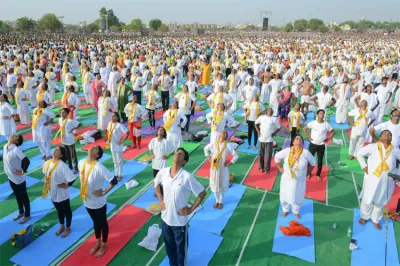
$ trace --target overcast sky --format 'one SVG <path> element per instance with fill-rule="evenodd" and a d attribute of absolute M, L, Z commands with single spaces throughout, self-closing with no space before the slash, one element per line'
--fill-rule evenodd
<path fill-rule="evenodd" d="M 375 21 L 400 21 L 400 0 L 335 0 L 331 1 L 323 0 L 206 0 L 199 1 L 181 0 L 108 0 L 40 0 L 36 1 L 28 0 L 0 0 L 1 4 L 0 13 L 0 20 L 14 20 L 19 17 L 26 16 L 38 20 L 44 13 L 53 13 L 64 16 L 63 23 L 76 24 L 81 21 L 93 22 L 98 16 L 98 10 L 103 6 L 114 11 L 121 21 L 128 23 L 134 18 L 140 18 L 146 23 L 153 18 L 160 18 L 166 25 L 171 21 L 175 21 L 181 24 L 196 22 L 207 24 L 224 24 L 228 23 L 237 24 L 252 23 L 261 24 L 260 11 L 271 11 L 270 25 L 280 25 L 301 18 L 309 19 L 314 17 L 320 18 L 326 22 L 333 21 L 342 22 L 346 20 L 357 20 L 361 17 Z"/>

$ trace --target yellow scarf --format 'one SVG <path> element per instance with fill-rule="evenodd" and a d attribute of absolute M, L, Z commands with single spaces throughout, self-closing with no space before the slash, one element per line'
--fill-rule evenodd
<path fill-rule="evenodd" d="M 171 67 L 170 70 L 170 76 L 173 76 L 175 71 L 176 67 Z"/>
<path fill-rule="evenodd" d="M 297 112 L 296 111 L 294 115 L 296 116 L 296 128 L 298 132 L 300 129 L 300 111 Z M 293 116 L 291 116 L 290 121 L 290 128 L 294 127 L 293 126 Z"/>
<path fill-rule="evenodd" d="M 50 80 L 50 76 L 52 72 L 47 72 L 45 76 L 46 77 L 49 82 Z"/>
<path fill-rule="evenodd" d="M 177 116 L 177 111 L 179 110 L 175 109 L 176 110 L 171 109 L 168 116 L 167 120 L 164 126 L 166 131 L 169 131 L 172 125 L 175 120 L 175 119 Z"/>
<path fill-rule="evenodd" d="M 60 128 L 55 135 L 54 139 L 52 140 L 56 140 L 58 135 L 61 134 L 61 138 L 63 138 L 65 134 L 65 126 L 68 120 L 68 118 L 64 118 L 66 119 L 63 119 L 62 124 Z"/>
<path fill-rule="evenodd" d="M 156 91 L 152 90 L 150 92 L 149 90 L 148 107 L 150 109 L 152 109 L 154 104 L 154 96 L 155 92 Z"/>
<path fill-rule="evenodd" d="M 58 165 L 60 161 L 61 160 L 59 160 L 55 163 L 49 173 L 48 171 L 51 163 L 51 160 L 50 160 L 46 162 L 45 171 L 45 183 L 42 192 L 42 198 L 46 198 L 48 192 L 51 188 L 50 189 L 50 184 L 52 176 L 57 168 Z"/>
<path fill-rule="evenodd" d="M 20 67 L 18 66 L 16 66 L 14 70 L 14 74 L 18 75 L 18 72 Z"/>
<path fill-rule="evenodd" d="M 218 111 L 214 111 L 212 118 L 212 131 L 216 131 L 223 118 L 224 114 L 224 112 L 223 112 L 219 114 L 218 115 Z"/>
<path fill-rule="evenodd" d="M 185 102 L 184 109 L 187 109 L 188 102 L 190 97 L 189 96 L 189 92 L 183 93 L 185 92 L 182 92 L 182 96 L 180 97 L 184 96 L 185 98 Z"/>
<path fill-rule="evenodd" d="M 260 105 L 257 101 L 256 103 L 256 118 L 258 118 L 259 117 L 261 112 L 260 107 Z M 247 117 L 250 116 L 250 111 L 252 102 L 251 104 L 250 102 L 250 104 L 246 111 L 246 115 Z"/>
<path fill-rule="evenodd" d="M 89 72 L 85 72 L 84 77 L 84 82 L 82 83 L 87 84 L 89 83 Z"/>
<path fill-rule="evenodd" d="M 87 160 L 85 160 L 80 174 L 81 182 L 80 197 L 84 200 L 86 200 L 87 197 L 88 183 L 89 176 L 91 175 L 93 169 L 97 162 L 97 160 L 92 163 L 89 167 L 88 173 L 89 174 L 85 175 L 85 171 L 87 163 Z"/>
<path fill-rule="evenodd" d="M 369 110 L 365 110 L 363 113 L 360 109 L 359 111 L 360 115 L 358 119 L 354 123 L 355 126 L 359 126 L 361 124 L 361 120 L 364 118 L 367 125 L 368 125 L 368 120 L 366 116 L 366 115 L 368 111 Z"/>
<path fill-rule="evenodd" d="M 37 102 L 39 102 L 43 100 L 44 95 L 45 91 L 41 89 L 39 89 L 37 97 Z"/>
<path fill-rule="evenodd" d="M 111 122 L 111 126 L 109 126 L 110 128 L 107 133 L 108 133 L 106 144 L 106 148 L 107 150 L 110 146 L 110 143 L 112 139 L 112 136 L 114 129 L 115 131 L 116 125 L 119 123 L 115 122 Z M 136 107 L 135 108 L 136 110 Z"/>
<path fill-rule="evenodd" d="M 391 143 L 386 151 L 386 155 L 387 156 L 383 157 L 383 153 L 382 148 L 383 150 L 383 144 L 380 142 L 378 142 L 377 145 L 381 162 L 377 167 L 373 173 L 375 175 L 378 177 L 380 177 L 383 171 L 389 171 L 389 167 L 386 161 L 390 155 L 392 149 L 392 145 Z"/>
<path fill-rule="evenodd" d="M 41 108 L 37 107 L 34 111 L 33 113 L 32 126 L 33 131 L 36 127 L 36 125 L 43 113 L 45 109 L 43 108 Z"/>
<path fill-rule="evenodd" d="M 230 89 L 233 89 L 235 84 L 236 76 L 238 75 L 231 74 L 231 78 L 229 83 Z"/>
<path fill-rule="evenodd" d="M 225 141 L 224 140 L 222 148 L 220 148 L 220 142 L 218 139 L 215 144 L 217 146 L 215 146 L 218 150 L 217 154 L 214 157 L 212 163 L 212 169 L 217 169 L 215 168 L 219 167 L 219 162 L 222 154 L 225 150 L 227 146 L 227 142 Z"/>
<path fill-rule="evenodd" d="M 103 100 L 103 106 L 102 115 L 105 116 L 106 116 L 108 108 L 108 103 L 109 97 L 106 97 L 105 100 L 102 96 Z"/>
<path fill-rule="evenodd" d="M 64 94 L 62 98 L 62 106 L 65 108 L 70 108 L 67 106 L 69 106 L 67 102 L 69 98 L 69 96 L 70 96 L 72 92 L 68 92 Z"/>
<path fill-rule="evenodd" d="M 31 77 L 27 77 L 25 80 L 24 85 L 24 89 L 28 89 L 29 83 L 29 81 L 33 78 Z"/>
<path fill-rule="evenodd" d="M 161 87 L 162 86 L 164 89 L 165 85 L 165 79 L 166 75 L 162 75 Z"/>
<path fill-rule="evenodd" d="M 129 120 L 130 122 L 134 122 L 135 113 L 136 113 L 137 104 L 133 104 L 131 103 L 130 109 L 130 113 L 129 117 L 130 116 Z"/>
<path fill-rule="evenodd" d="M 300 148 L 295 154 L 294 149 L 294 147 L 292 147 L 291 146 L 289 155 L 288 160 L 289 167 L 292 179 L 296 178 L 295 177 L 295 173 L 293 172 L 298 172 L 299 170 L 297 166 L 296 169 L 293 169 L 295 162 L 300 159 L 300 157 L 303 151 L 303 148 Z"/>
<path fill-rule="evenodd" d="M 134 80 L 132 82 L 132 86 L 135 86 L 137 78 L 139 77 L 135 76 Z"/>
<path fill-rule="evenodd" d="M 17 108 L 18 106 L 19 99 L 18 101 L 19 98 L 19 95 L 21 88 L 18 88 L 16 89 L 15 98 Z"/>
<path fill-rule="evenodd" d="M 218 92 L 213 95 L 212 106 L 213 108 L 217 106 L 217 105 L 223 101 L 223 94 L 224 96 L 223 92 Z M 217 100 L 217 103 L 214 102 Z M 218 100 L 217 98 L 218 95 Z"/>

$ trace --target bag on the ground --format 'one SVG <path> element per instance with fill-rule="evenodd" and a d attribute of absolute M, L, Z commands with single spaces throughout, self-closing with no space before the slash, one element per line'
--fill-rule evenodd
<path fill-rule="evenodd" d="M 162 232 L 162 230 L 160 229 L 158 224 L 153 224 L 155 225 L 150 226 L 148 230 L 148 234 L 138 245 L 152 251 L 156 251 L 157 249 L 158 242 Z"/>
<path fill-rule="evenodd" d="M 101 139 L 102 137 L 101 131 L 99 130 L 97 131 L 93 134 L 91 136 L 95 141 Z"/>
<path fill-rule="evenodd" d="M 12 245 L 18 248 L 23 248 L 33 241 L 33 229 L 32 225 L 30 225 L 25 229 L 20 230 L 18 233 L 16 233 L 12 234 L 12 240 L 11 238 Z"/>
<path fill-rule="evenodd" d="M 200 142 L 202 141 L 204 137 L 201 135 L 196 134 L 192 134 L 191 139 L 191 140 L 196 142 Z"/>

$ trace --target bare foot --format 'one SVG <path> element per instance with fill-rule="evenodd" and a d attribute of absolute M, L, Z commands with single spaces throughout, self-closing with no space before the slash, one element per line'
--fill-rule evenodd
<path fill-rule="evenodd" d="M 257 147 L 255 146 L 254 145 L 253 150 L 257 150 Z"/>
<path fill-rule="evenodd" d="M 351 156 L 347 159 L 350 160 L 354 160 L 355 157 L 353 156 Z"/>
<path fill-rule="evenodd" d="M 30 216 L 28 217 L 24 217 L 19 223 L 19 224 L 23 224 L 28 221 L 31 217 Z"/>
<path fill-rule="evenodd" d="M 218 203 L 215 203 L 213 206 L 213 208 L 217 208 L 218 207 Z"/>
<path fill-rule="evenodd" d="M 373 223 L 375 228 L 378 230 L 381 230 L 382 228 L 380 224 L 378 223 Z"/>
<path fill-rule="evenodd" d="M 250 145 L 248 145 L 246 149 L 250 149 Z"/>
<path fill-rule="evenodd" d="M 219 210 L 223 209 L 223 204 L 221 203 L 219 203 L 218 208 Z"/>
<path fill-rule="evenodd" d="M 131 145 L 131 149 L 134 149 L 138 146 L 135 145 Z"/>
<path fill-rule="evenodd" d="M 268 174 L 270 171 L 270 169 L 267 169 L 265 172 Z"/>
<path fill-rule="evenodd" d="M 309 179 L 311 179 L 311 174 L 307 174 L 306 178 Z"/>
<path fill-rule="evenodd" d="M 141 146 L 138 146 L 137 149 L 140 150 L 141 148 Z"/>
<path fill-rule="evenodd" d="M 318 181 L 321 182 L 322 180 L 323 179 L 319 176 L 317 176 Z"/>
<path fill-rule="evenodd" d="M 64 238 L 66 238 L 71 232 L 71 228 L 69 227 L 68 226 L 61 237 Z"/>
<path fill-rule="evenodd" d="M 281 216 L 285 218 L 288 214 L 288 212 L 282 212 Z"/>
<path fill-rule="evenodd" d="M 96 244 L 95 245 L 89 252 L 90 255 L 94 254 L 101 246 L 101 245 L 100 241 L 96 241 Z"/>
<path fill-rule="evenodd" d="M 56 231 L 56 236 L 59 236 L 65 229 L 64 225 L 59 226 L 61 227 Z"/>
<path fill-rule="evenodd" d="M 107 247 L 105 243 L 102 243 L 102 244 L 99 250 L 96 255 L 96 258 L 98 258 L 104 255 L 105 251 L 106 251 Z"/>
<path fill-rule="evenodd" d="M 260 169 L 258 170 L 262 173 L 266 171 L 264 169 Z"/>
<path fill-rule="evenodd" d="M 13 221 L 15 221 L 19 219 L 24 216 L 23 212 L 22 214 L 19 214 L 13 218 Z"/>
<path fill-rule="evenodd" d="M 297 219 L 301 219 L 301 216 L 298 214 L 294 214 Z"/>
<path fill-rule="evenodd" d="M 361 218 L 360 217 L 359 224 L 364 225 L 365 225 L 365 224 L 367 221 L 365 219 Z"/>

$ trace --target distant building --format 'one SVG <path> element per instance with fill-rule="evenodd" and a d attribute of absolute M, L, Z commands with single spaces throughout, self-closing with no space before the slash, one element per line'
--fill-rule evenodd
<path fill-rule="evenodd" d="M 167 25 L 170 31 L 176 31 L 178 30 L 178 26 L 177 22 L 172 22 Z"/>
<path fill-rule="evenodd" d="M 344 25 L 340 28 L 344 31 L 350 31 L 351 30 L 351 26 L 347 24 Z"/>

